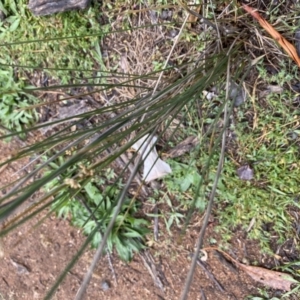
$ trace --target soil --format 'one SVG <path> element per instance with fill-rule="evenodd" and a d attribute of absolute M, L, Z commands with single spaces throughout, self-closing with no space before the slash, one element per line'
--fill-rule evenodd
<path fill-rule="evenodd" d="M 164 223 L 159 224 L 161 231 L 157 242 L 152 242 L 150 248 L 140 255 L 136 254 L 133 260 L 129 263 L 121 262 L 115 254 L 103 257 L 99 262 L 86 293 L 84 299 L 176 299 L 180 297 L 191 262 L 191 258 L 200 230 L 201 216 L 195 215 L 184 236 L 181 235 L 181 230 L 177 228 L 172 228 L 173 236 L 163 231 Z M 43 299 L 58 277 L 86 239 L 78 229 L 71 226 L 68 220 L 57 219 L 55 215 L 47 216 L 46 211 L 27 222 L 20 226 L 0 240 L 0 268 L 1 272 L 0 281 L 0 298 L 5 300 L 20 299 Z M 189 299 L 244 299 L 248 296 L 257 294 L 257 288 L 261 286 L 254 281 L 244 272 L 238 269 L 220 253 L 216 251 L 207 251 L 207 258 L 197 265 L 189 295 Z M 88 249 L 71 270 L 59 287 L 52 299 L 74 299 L 96 250 Z M 242 231 L 238 231 L 233 238 L 229 247 L 226 251 L 235 259 L 241 262 L 255 263 L 261 263 L 263 259 L 256 242 L 246 240 Z M 28 161 L 24 159 L 16 163 L 11 164 L 2 170 L 0 181 L 1 187 L 29 170 L 25 167 Z M 20 142 L 14 141 L 8 143 L 0 142 L 0 151 L 3 159 L 20 147 Z M 218 247 L 221 237 L 213 231 L 217 221 L 211 221 L 206 233 L 206 246 L 210 246 L 209 241 L 215 240 L 214 245 Z M 2 195 L 6 194 L 6 188 L 1 188 Z M 43 222 L 36 224 L 43 218 Z"/>

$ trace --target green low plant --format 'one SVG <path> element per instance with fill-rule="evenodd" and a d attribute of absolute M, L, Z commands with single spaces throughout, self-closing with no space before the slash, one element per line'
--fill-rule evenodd
<path fill-rule="evenodd" d="M 162 218 L 165 223 L 168 233 L 171 237 L 173 235 L 171 229 L 172 225 L 176 224 L 178 228 L 182 225 L 185 218 L 185 215 L 180 212 L 179 211 L 181 207 L 180 203 L 178 206 L 177 206 L 173 204 L 168 194 L 168 192 L 161 193 L 158 191 L 156 191 L 153 196 L 153 198 L 147 199 L 154 203 L 158 204 L 167 204 L 168 208 L 163 210 L 162 212 L 158 214 L 152 213 L 146 215 L 152 218 Z M 161 199 L 158 202 L 157 199 Z"/>
<path fill-rule="evenodd" d="M 40 70 L 49 75 L 54 79 L 60 79 L 59 84 L 75 84 L 92 83 L 99 74 L 95 73 L 99 62 L 94 56 L 95 49 L 99 46 L 100 41 L 99 37 L 106 31 L 107 26 L 100 24 L 97 7 L 94 6 L 83 12 L 68 12 L 56 14 L 50 16 L 36 17 L 30 12 L 27 6 L 28 1 L 5 0 L 0 5 L 0 10 L 4 13 L 5 17 L 3 21 L 0 21 L 0 40 L 6 42 L 1 44 L 1 64 L 8 65 L 20 66 L 19 72 L 32 72 L 33 69 Z"/>
<path fill-rule="evenodd" d="M 72 182 L 67 180 L 86 169 L 80 165 L 72 165 L 61 177 L 54 179 L 46 185 L 46 190 L 49 191 L 62 182 L 69 183 L 58 194 L 52 207 L 59 217 L 65 218 L 70 217 L 73 225 L 82 229 L 85 235 L 89 235 L 97 228 L 96 234 L 92 237 L 91 244 L 93 248 L 97 248 L 112 218 L 116 208 L 116 202 L 123 185 L 119 182 L 116 184 L 109 184 L 108 180 L 113 180 L 116 176 L 112 169 L 107 169 L 103 177 L 99 176 L 92 176 L 88 183 L 84 184 L 81 190 L 74 193 L 73 187 L 79 187 L 79 183 Z M 144 248 L 144 240 L 146 235 L 149 231 L 147 227 L 149 224 L 147 220 L 137 217 L 137 213 L 140 205 L 136 202 L 127 197 L 109 235 L 107 242 L 107 251 L 112 252 L 114 248 L 122 260 L 127 261 L 131 260 L 134 252 L 138 252 Z M 57 169 L 63 163 L 64 159 L 60 156 L 58 160 L 50 163 L 51 169 Z"/>
<path fill-rule="evenodd" d="M 35 110 L 29 107 L 33 104 L 37 103 L 37 99 L 32 95 L 23 91 L 24 83 L 21 79 L 17 83 L 14 79 L 13 68 L 5 68 L 0 70 L 0 123 L 7 128 L 13 131 L 21 131 L 24 127 L 28 127 L 32 124 L 37 120 L 37 114 Z"/>
<path fill-rule="evenodd" d="M 101 224 L 100 227 L 100 231 L 95 234 L 92 241 L 92 246 L 97 248 L 102 238 L 102 233 L 104 233 L 114 213 L 116 200 L 119 193 L 119 191 L 109 185 L 102 193 L 95 183 L 89 182 L 84 188 L 84 195 L 86 200 L 86 204 L 91 211 L 88 210 L 79 201 L 73 200 L 68 202 L 68 204 L 72 218 L 72 223 L 76 226 L 83 228 L 84 233 L 88 235 L 97 227 L 97 223 Z M 148 223 L 145 219 L 139 218 L 136 216 L 139 206 L 136 202 L 131 201 L 131 199 L 126 198 L 121 210 L 115 222 L 112 230 L 109 235 L 107 242 L 107 249 L 110 253 L 115 248 L 121 259 L 128 261 L 132 259 L 134 252 L 138 252 L 144 248 L 144 239 L 149 230 L 147 229 Z M 91 217 L 91 212 L 93 210 L 93 214 Z"/>
<path fill-rule="evenodd" d="M 299 174 L 299 150 L 297 130 L 297 116 L 298 112 L 292 106 L 292 94 L 286 91 L 279 94 L 271 93 L 267 96 L 265 103 L 250 103 L 241 109 L 236 116 L 236 125 L 231 128 L 236 137 L 232 145 L 233 152 L 227 156 L 221 181 L 219 185 L 218 207 L 216 211 L 220 225 L 219 229 L 224 235 L 239 225 L 245 230 L 249 228 L 251 221 L 253 225 L 249 231 L 248 236 L 259 241 L 264 251 L 270 252 L 270 240 L 275 238 L 277 244 L 283 243 L 288 237 L 294 236 L 293 225 L 293 220 L 288 210 L 299 210 L 299 204 L 296 200 L 300 192 L 299 185 L 300 181 Z M 250 181 L 241 180 L 237 174 L 237 160 L 242 164 L 249 164 L 254 172 L 254 178 Z M 264 229 L 267 223 L 271 227 L 272 233 Z M 289 72 L 285 70 L 278 75 L 278 80 L 282 79 L 280 74 Z M 249 123 L 249 111 L 254 117 Z"/>
<path fill-rule="evenodd" d="M 277 270 L 286 274 L 288 274 L 292 275 L 292 277 L 288 275 L 289 281 L 293 282 L 292 283 L 290 291 L 282 292 L 280 299 L 289 299 L 293 300 L 295 299 L 299 299 L 300 295 L 300 283 L 299 278 L 300 280 L 299 274 L 299 270 L 300 262 L 298 261 L 293 261 L 295 262 L 286 263 L 278 267 Z M 259 289 L 259 291 L 262 295 L 266 297 L 261 299 L 271 299 L 268 297 L 268 293 L 264 290 Z M 274 299 L 275 300 L 279 300 L 279 298 L 274 297 L 270 300 Z M 255 298 L 249 298 L 251 300 Z"/>
<path fill-rule="evenodd" d="M 164 178 L 164 182 L 169 193 L 175 195 L 178 201 L 181 205 L 182 209 L 189 209 L 191 201 L 195 195 L 198 185 L 200 184 L 201 176 L 195 164 L 195 162 L 189 165 L 187 164 L 178 162 L 174 160 L 169 160 L 168 162 L 172 169 L 172 174 Z M 199 192 L 199 195 L 195 203 L 196 207 L 201 211 L 203 211 L 205 207 L 205 201 Z"/>

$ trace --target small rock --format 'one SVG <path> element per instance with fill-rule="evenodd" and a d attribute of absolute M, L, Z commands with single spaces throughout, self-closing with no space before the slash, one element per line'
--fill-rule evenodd
<path fill-rule="evenodd" d="M 232 80 L 230 80 L 229 83 L 228 90 L 229 88 L 228 95 L 229 99 L 233 101 L 234 101 L 234 107 L 237 107 L 241 105 L 247 100 L 247 96 L 246 91 L 242 84 L 238 84 Z M 222 90 L 226 90 L 226 84 L 223 84 L 215 86 L 209 92 L 204 90 L 203 94 L 206 98 L 207 100 L 211 100 L 221 93 Z"/>
<path fill-rule="evenodd" d="M 245 180 L 252 180 L 254 176 L 254 172 L 253 171 L 249 166 L 250 165 L 246 165 L 241 167 L 237 170 L 237 173 L 240 179 Z"/>
<path fill-rule="evenodd" d="M 229 98 L 234 101 L 234 106 L 237 107 L 244 103 L 246 100 L 246 93 L 243 87 L 239 85 L 232 81 L 230 83 Z"/>
<path fill-rule="evenodd" d="M 172 18 L 172 14 L 173 14 L 171 10 L 165 10 L 167 9 L 163 10 L 162 11 L 160 15 L 160 18 L 164 20 L 166 20 L 170 18 Z"/>
<path fill-rule="evenodd" d="M 25 274 L 26 275 L 30 273 L 30 271 L 28 267 L 23 264 L 22 264 L 18 262 L 13 259 L 11 259 L 12 266 L 13 265 L 16 269 L 17 273 L 21 275 L 21 274 Z"/>
<path fill-rule="evenodd" d="M 250 265 L 250 263 L 248 259 L 244 257 L 242 260 L 242 263 L 246 265 Z"/>
<path fill-rule="evenodd" d="M 291 84 L 292 89 L 296 92 L 299 93 L 300 91 L 300 82 L 298 82 L 294 84 Z M 300 36 L 299 38 L 299 54 L 300 52 Z"/>
<path fill-rule="evenodd" d="M 34 15 L 39 16 L 49 15 L 51 14 L 73 10 L 84 9 L 90 4 L 90 0 L 29 0 L 28 8 L 31 10 Z"/>
<path fill-rule="evenodd" d="M 106 291 L 110 289 L 110 283 L 108 281 L 104 280 L 101 282 L 101 289 L 104 291 Z"/>
<path fill-rule="evenodd" d="M 179 31 L 180 30 L 175 29 L 171 29 L 169 32 L 169 34 L 171 38 L 174 38 L 178 35 Z"/>
<path fill-rule="evenodd" d="M 4 248 L 0 239 L 0 259 L 1 259 L 5 256 L 4 252 Z"/>

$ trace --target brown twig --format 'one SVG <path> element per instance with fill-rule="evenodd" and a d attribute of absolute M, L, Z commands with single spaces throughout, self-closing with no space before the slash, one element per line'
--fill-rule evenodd
<path fill-rule="evenodd" d="M 151 276 L 156 286 L 157 286 L 162 290 L 164 290 L 164 287 L 162 282 L 157 274 L 158 274 L 158 270 L 157 272 L 153 259 L 147 251 L 142 252 L 144 253 L 139 254 L 139 255 L 143 261 L 144 264 Z"/>
<path fill-rule="evenodd" d="M 215 282 L 214 283 L 221 292 L 223 293 L 227 292 L 225 290 L 215 277 L 206 267 L 201 261 L 200 259 L 197 259 L 197 263 L 205 272 L 211 281 Z"/>
<path fill-rule="evenodd" d="M 158 210 L 157 205 L 155 205 L 154 210 L 155 217 L 154 218 L 154 238 L 156 242 L 158 239 Z"/>
<path fill-rule="evenodd" d="M 207 299 L 204 292 L 202 288 L 200 288 L 201 295 L 201 299 L 203 300 L 207 300 Z"/>

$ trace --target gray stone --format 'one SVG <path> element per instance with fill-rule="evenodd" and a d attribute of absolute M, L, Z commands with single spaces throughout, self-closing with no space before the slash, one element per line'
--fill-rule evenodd
<path fill-rule="evenodd" d="M 229 93 L 229 98 L 234 101 L 234 106 L 237 107 L 244 103 L 245 102 L 247 97 L 246 94 L 245 90 L 244 90 L 243 86 L 239 86 L 239 85 L 232 81 L 230 82 Z"/>
<path fill-rule="evenodd" d="M 31 10 L 34 15 L 39 16 L 49 15 L 51 14 L 73 10 L 84 9 L 90 4 L 90 0 L 29 0 L 28 8 Z"/>
<path fill-rule="evenodd" d="M 254 171 L 247 165 L 243 165 L 245 166 L 241 166 L 237 171 L 238 177 L 243 180 L 252 180 L 254 177 Z"/>
<path fill-rule="evenodd" d="M 110 283 L 108 281 L 104 280 L 101 282 L 101 289 L 104 291 L 106 291 L 110 289 Z"/>

